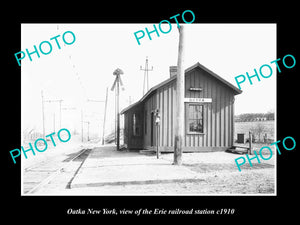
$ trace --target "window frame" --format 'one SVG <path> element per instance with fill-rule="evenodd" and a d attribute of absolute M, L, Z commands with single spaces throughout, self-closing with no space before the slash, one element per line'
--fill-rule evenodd
<path fill-rule="evenodd" d="M 204 134 L 204 118 L 205 120 L 204 116 L 205 104 L 201 103 L 197 103 L 191 102 L 190 103 L 186 103 L 186 111 L 185 109 L 186 114 L 185 118 L 186 132 L 188 134 Z M 202 132 L 194 131 L 190 131 L 189 121 L 192 120 L 189 117 L 190 113 L 189 109 L 191 105 L 196 106 L 201 106 L 202 108 Z"/>

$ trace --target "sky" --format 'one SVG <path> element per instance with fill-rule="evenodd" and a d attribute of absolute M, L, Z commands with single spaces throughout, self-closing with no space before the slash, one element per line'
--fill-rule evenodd
<path fill-rule="evenodd" d="M 48 41 L 52 44 L 52 52 L 47 55 L 40 54 L 40 58 L 35 54 L 31 55 L 32 61 L 26 56 L 21 63 L 21 110 L 22 130 L 42 132 L 42 104 L 41 91 L 43 91 L 44 100 L 62 100 L 62 113 L 60 114 L 58 102 L 45 102 L 44 107 L 46 135 L 54 130 L 58 131 L 60 126 L 81 132 L 81 114 L 85 122 L 83 129 L 87 132 L 87 122 L 90 122 L 89 127 L 91 135 L 102 135 L 104 111 L 104 102 L 106 98 L 106 91 L 108 87 L 108 98 L 106 128 L 106 134 L 114 129 L 115 101 L 115 93 L 111 90 L 115 77 L 112 72 L 119 67 L 125 73 L 121 76 L 124 86 L 120 93 L 120 109 L 125 108 L 128 104 L 139 100 L 143 94 L 143 82 L 144 72 L 140 70 L 140 66 L 145 67 L 145 61 L 148 56 L 150 69 L 153 65 L 153 71 L 149 71 L 149 88 L 169 78 L 169 66 L 177 65 L 179 35 L 176 23 L 172 25 L 172 30 L 166 34 L 160 33 L 159 38 L 155 33 L 151 34 L 152 41 L 145 35 L 139 46 L 133 34 L 140 30 L 153 29 L 153 24 L 140 24 L 21 24 L 21 51 L 34 51 L 34 44 L 38 48 L 41 42 Z M 269 78 L 261 78 L 260 82 L 254 77 L 252 86 L 248 81 L 240 85 L 244 93 L 236 96 L 235 105 L 235 114 L 275 111 L 276 107 L 276 65 L 269 63 L 276 59 L 276 24 L 192 24 L 185 25 L 186 47 L 185 63 L 186 69 L 198 62 L 237 87 L 234 77 L 247 72 L 252 76 L 255 69 L 259 70 L 262 65 L 269 64 L 273 70 L 273 75 Z M 76 38 L 74 44 L 66 45 L 61 38 L 66 31 L 72 31 Z M 55 41 L 49 39 L 58 35 L 61 50 L 57 48 Z M 66 41 L 72 39 L 70 35 L 66 35 Z M 47 51 L 46 43 L 42 48 Z"/>

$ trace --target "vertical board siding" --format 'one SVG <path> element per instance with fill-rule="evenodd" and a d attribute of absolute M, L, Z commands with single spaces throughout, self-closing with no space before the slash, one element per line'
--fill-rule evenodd
<path fill-rule="evenodd" d="M 140 149 L 143 148 L 144 138 L 144 122 L 143 124 L 144 118 L 144 105 L 142 104 L 130 109 L 126 114 L 125 117 L 126 123 L 128 120 L 128 125 L 126 129 L 126 136 L 127 141 L 126 142 L 128 146 L 128 148 L 136 149 Z M 140 134 L 139 136 L 133 136 L 133 114 L 135 114 L 139 115 L 137 122 L 139 122 L 140 128 L 141 129 Z"/>
<path fill-rule="evenodd" d="M 228 96 L 228 92 L 226 89 L 225 98 L 225 104 L 226 102 L 225 107 L 225 127 L 224 131 L 225 135 L 224 134 L 225 141 L 224 145 L 227 146 L 229 146 L 229 134 L 228 130 L 229 126 L 229 120 L 230 116 L 228 108 L 229 108 L 229 104 L 230 104 Z"/>
<path fill-rule="evenodd" d="M 187 134 L 187 127 L 185 127 L 186 134 L 184 140 L 184 145 L 187 147 L 228 147 L 233 144 L 234 124 L 234 92 L 228 87 L 202 69 L 198 68 L 187 73 L 185 80 L 185 98 L 212 98 L 212 103 L 198 103 L 203 105 L 203 125 L 204 127 L 203 134 Z M 145 115 L 145 109 L 147 114 L 147 132 L 143 132 L 144 138 L 144 147 L 149 147 L 151 144 L 151 114 L 157 107 L 160 111 L 161 120 L 159 128 L 159 138 L 158 142 L 160 147 L 174 147 L 174 132 L 176 120 L 176 81 L 171 81 L 171 82 L 158 88 L 152 95 L 145 99 L 143 115 Z M 130 143 L 132 130 L 132 113 L 129 113 L 130 109 L 125 117 L 125 123 L 127 127 L 125 141 Z M 154 124 L 154 133 L 153 131 L 154 141 L 153 143 L 155 147 L 157 145 L 156 134 L 157 130 Z M 201 87 L 203 91 L 190 91 L 189 87 Z M 185 103 L 185 114 L 187 113 L 187 103 Z M 186 114 L 184 119 L 188 118 Z"/>
<path fill-rule="evenodd" d="M 159 107 L 158 107 L 160 110 L 161 120 L 162 120 L 164 115 L 163 114 L 163 99 L 162 92 L 160 89 L 159 94 Z M 164 134 L 163 131 L 163 120 L 160 124 L 159 129 L 160 134 L 158 135 L 160 135 L 159 138 L 160 136 L 159 141 L 159 146 L 163 146 L 163 138 L 162 138 Z"/>
<path fill-rule="evenodd" d="M 167 145 L 169 148 L 170 144 L 170 109 L 169 105 L 170 99 L 169 93 L 170 87 L 168 86 L 166 90 L 167 94 L 166 92 L 166 96 L 167 102 L 166 103 L 167 107 L 166 105 L 167 109 Z"/>
<path fill-rule="evenodd" d="M 161 121 L 161 123 L 163 127 L 163 139 L 162 137 L 163 142 L 162 145 L 164 146 L 168 146 L 168 136 L 167 138 L 168 132 L 167 128 L 168 126 L 168 121 L 167 114 L 168 116 L 167 99 L 167 88 L 169 87 L 165 87 L 163 90 L 162 95 L 162 100 L 163 104 L 162 102 L 163 114 L 163 121 Z"/>
<path fill-rule="evenodd" d="M 171 146 L 174 146 L 175 142 L 175 132 L 176 116 L 176 94 L 177 96 L 176 88 L 176 84 L 177 83 L 173 82 L 173 108 L 172 112 L 173 118 L 173 130 L 174 130 L 172 138 L 173 140 L 173 145 Z"/>
<path fill-rule="evenodd" d="M 212 98 L 212 103 L 203 103 L 203 116 L 204 134 L 187 134 L 185 140 L 186 138 L 186 146 L 193 147 L 227 147 L 232 145 L 232 139 L 233 119 L 232 100 L 234 93 L 230 89 L 220 82 L 205 72 L 200 70 L 195 70 L 186 75 L 186 97 L 197 98 Z M 201 87 L 203 91 L 197 92 L 189 91 L 189 87 Z"/>
<path fill-rule="evenodd" d="M 232 95 L 231 100 L 231 127 L 232 125 L 231 134 L 231 138 L 232 144 L 230 145 L 233 145 L 234 139 L 234 132 L 235 128 L 234 123 L 234 99 L 235 99 L 234 95 Z"/>
<path fill-rule="evenodd" d="M 222 87 L 220 90 L 221 91 L 220 96 L 220 146 L 224 146 L 224 92 Z"/>
<path fill-rule="evenodd" d="M 221 100 L 220 89 L 216 88 L 216 93 L 215 108 L 216 106 L 215 113 L 216 111 L 215 115 L 216 121 L 215 127 L 216 139 L 216 146 L 220 146 L 220 102 Z"/>
<path fill-rule="evenodd" d="M 170 85 L 170 131 L 169 129 L 170 135 L 170 146 L 173 146 L 173 134 L 174 136 L 173 132 L 174 130 L 173 123 L 174 125 L 173 120 L 174 113 L 175 111 L 173 109 L 174 104 L 173 103 L 173 87 L 174 86 Z"/>
<path fill-rule="evenodd" d="M 217 97 L 216 99 L 217 94 L 214 82 L 211 82 L 212 87 L 211 89 L 212 93 L 211 98 L 212 96 L 211 110 L 211 114 L 212 112 L 211 117 L 212 123 L 211 127 L 212 141 L 211 140 L 212 144 L 212 147 L 215 147 L 216 145 L 216 135 L 215 131 L 216 123 L 216 101 Z M 212 79 L 209 80 L 212 81 Z"/>
<path fill-rule="evenodd" d="M 157 107 L 159 110 L 161 119 L 159 129 L 159 146 L 161 146 L 172 147 L 174 142 L 174 125 L 176 116 L 175 112 L 176 102 L 175 104 L 176 93 L 174 89 L 175 83 L 176 82 L 173 82 L 159 89 L 158 89 L 156 93 L 152 99 L 156 98 L 157 102 Z M 150 99 L 146 100 L 150 102 Z M 155 108 L 152 109 L 155 110 Z"/>
<path fill-rule="evenodd" d="M 212 140 L 211 142 L 212 136 L 211 138 L 212 119 L 212 115 L 211 104 L 207 104 L 207 110 L 208 108 L 207 112 L 208 110 L 207 119 L 208 124 L 207 127 L 207 135 L 206 133 L 207 141 L 207 146 L 210 147 L 212 146 Z M 211 83 L 209 79 L 207 81 L 207 97 L 211 97 Z"/>
<path fill-rule="evenodd" d="M 208 111 L 208 107 L 210 103 L 208 104 L 203 105 L 205 106 L 205 111 L 203 115 L 204 123 L 204 131 L 205 135 L 202 135 L 203 141 L 203 146 L 208 146 L 208 128 L 209 124 Z M 208 81 L 206 78 L 203 83 L 206 88 L 204 89 L 203 93 L 203 97 L 208 98 Z"/>
<path fill-rule="evenodd" d="M 157 108 L 158 108 L 162 107 L 160 105 L 160 93 L 158 90 L 155 96 L 156 96 L 155 100 L 156 98 L 156 104 Z M 159 140 L 156 139 L 157 136 L 156 135 L 157 129 L 154 128 L 154 143 L 153 143 L 155 147 L 158 143 L 158 146 L 160 146 Z M 159 126 L 159 128 L 158 132 L 161 134 L 161 126 Z M 159 139 L 161 139 L 160 136 Z M 155 118 L 154 119 L 155 121 Z"/>
<path fill-rule="evenodd" d="M 129 126 L 128 119 L 128 114 L 125 114 L 124 117 L 124 144 L 128 145 L 128 126 L 129 128 L 128 124 Z"/>

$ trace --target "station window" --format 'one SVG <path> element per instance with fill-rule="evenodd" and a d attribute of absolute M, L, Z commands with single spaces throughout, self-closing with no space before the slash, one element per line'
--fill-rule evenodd
<path fill-rule="evenodd" d="M 141 134 L 141 126 L 139 116 L 137 114 L 133 114 L 133 136 L 140 136 Z"/>
<path fill-rule="evenodd" d="M 203 105 L 199 104 L 187 104 L 187 132 L 190 133 L 203 133 Z"/>

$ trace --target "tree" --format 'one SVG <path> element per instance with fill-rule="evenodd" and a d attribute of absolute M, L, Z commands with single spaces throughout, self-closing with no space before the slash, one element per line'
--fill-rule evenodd
<path fill-rule="evenodd" d="M 258 137 L 258 140 L 260 143 L 261 139 L 261 134 L 266 131 L 266 127 L 261 123 L 259 122 L 257 123 L 250 128 L 252 129 L 250 129 L 253 134 L 256 135 L 257 133 Z"/>

